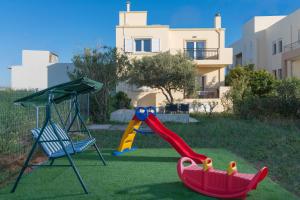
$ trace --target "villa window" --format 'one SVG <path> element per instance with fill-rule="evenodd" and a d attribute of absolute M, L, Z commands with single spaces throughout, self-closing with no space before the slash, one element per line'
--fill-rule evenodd
<path fill-rule="evenodd" d="M 235 58 L 235 66 L 241 65 L 242 67 L 242 56 L 243 58 L 242 53 L 240 53 L 236 55 Z"/>
<path fill-rule="evenodd" d="M 281 53 L 282 53 L 283 49 L 283 43 L 281 38 L 278 42 L 278 52 Z"/>
<path fill-rule="evenodd" d="M 276 42 L 273 42 L 272 47 L 272 53 L 274 56 L 277 52 L 277 47 Z"/>
<path fill-rule="evenodd" d="M 124 41 L 124 51 L 127 53 L 133 53 L 138 52 L 136 53 L 145 52 L 159 52 L 161 51 L 160 46 L 160 40 L 159 38 L 143 39 L 138 38 L 134 39 L 130 38 L 125 38 Z"/>
<path fill-rule="evenodd" d="M 152 51 L 152 47 L 151 43 L 152 45 L 151 39 L 135 39 L 135 51 L 138 52 L 150 52 Z"/>
<path fill-rule="evenodd" d="M 206 41 L 187 41 L 186 44 L 186 51 L 188 56 L 193 59 L 197 60 L 201 60 L 205 58 L 205 55 Z"/>

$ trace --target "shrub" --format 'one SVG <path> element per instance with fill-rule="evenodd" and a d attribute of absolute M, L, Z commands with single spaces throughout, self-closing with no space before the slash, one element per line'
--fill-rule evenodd
<path fill-rule="evenodd" d="M 251 93 L 256 96 L 263 97 L 270 95 L 274 92 L 275 88 L 275 85 L 276 81 L 273 75 L 272 75 L 268 72 L 265 70 L 256 70 L 258 71 L 253 71 L 250 73 L 249 82 L 249 86 L 251 89 Z"/>
<path fill-rule="evenodd" d="M 246 98 L 235 107 L 235 113 L 239 115 L 242 118 L 250 119 L 254 118 L 267 117 L 267 118 L 272 117 L 278 115 L 278 99 L 275 97 L 264 97 L 250 96 Z"/>
<path fill-rule="evenodd" d="M 231 84 L 231 89 L 227 98 L 232 100 L 234 113 L 244 118 L 251 118 L 263 116 L 264 117 L 270 117 L 279 115 L 286 117 L 299 117 L 300 97 L 300 80 L 294 78 L 280 81 L 276 81 L 274 77 L 265 70 L 254 70 L 248 66 L 244 67 L 238 67 L 230 72 L 227 77 L 227 82 Z"/>
<path fill-rule="evenodd" d="M 251 65 L 241 66 L 237 66 L 229 71 L 225 78 L 225 85 L 229 86 L 233 86 L 232 85 L 234 81 L 235 80 L 247 78 L 249 78 L 250 73 L 253 71 L 254 67 L 254 65 L 250 64 Z"/>
<path fill-rule="evenodd" d="M 113 95 L 112 103 L 113 101 L 112 105 L 115 110 L 122 109 L 128 109 L 132 108 L 130 104 L 131 103 L 131 99 L 128 97 L 126 93 L 119 91 L 121 92 L 118 92 L 114 97 Z"/>
<path fill-rule="evenodd" d="M 295 116 L 299 114 L 300 100 L 300 80 L 295 78 L 291 79 L 289 79 L 283 80 L 278 82 L 276 88 L 278 100 L 279 113 L 285 116 Z"/>

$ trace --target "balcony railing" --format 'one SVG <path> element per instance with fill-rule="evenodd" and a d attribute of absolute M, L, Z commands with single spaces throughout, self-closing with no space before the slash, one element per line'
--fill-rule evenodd
<path fill-rule="evenodd" d="M 219 58 L 219 49 L 217 48 L 185 48 L 184 51 L 185 54 L 190 58 L 194 60 L 218 60 Z"/>
<path fill-rule="evenodd" d="M 299 40 L 295 42 L 284 46 L 284 52 L 287 52 L 300 48 L 300 40 Z"/>
<path fill-rule="evenodd" d="M 219 89 L 208 89 L 210 90 L 198 91 L 196 92 L 187 96 L 184 97 L 187 99 L 212 99 L 219 98 Z"/>

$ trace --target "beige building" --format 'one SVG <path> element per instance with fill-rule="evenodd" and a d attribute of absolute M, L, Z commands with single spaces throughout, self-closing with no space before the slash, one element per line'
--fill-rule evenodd
<path fill-rule="evenodd" d="M 59 63 L 59 56 L 49 51 L 26 50 L 22 50 L 22 65 L 11 66 L 9 69 L 11 70 L 11 88 L 15 90 L 23 89 L 34 90 L 40 90 L 62 83 L 69 81 L 68 71 L 75 69 L 72 63 Z"/>
<path fill-rule="evenodd" d="M 233 48 L 233 65 L 255 64 L 257 69 L 265 69 L 278 78 L 300 77 L 300 9 L 299 9 L 287 16 L 256 16 L 244 25 L 242 38 L 230 46 Z"/>
<path fill-rule="evenodd" d="M 224 77 L 225 66 L 232 64 L 232 48 L 225 48 L 225 30 L 221 25 L 221 18 L 220 14 L 216 14 L 214 21 L 214 27 L 210 28 L 171 28 L 167 25 L 149 25 L 147 22 L 147 11 L 131 11 L 129 2 L 127 5 L 127 11 L 121 11 L 119 14 L 119 23 L 116 27 L 116 47 L 121 51 L 126 53 L 131 58 L 139 58 L 143 56 L 149 56 L 168 51 L 175 54 L 179 51 L 185 53 L 194 60 L 198 67 L 197 79 L 199 87 L 199 97 L 204 97 L 208 95 L 218 96 L 219 87 L 224 85 Z M 165 97 L 159 91 L 144 87 L 140 88 L 123 83 L 117 87 L 117 91 L 123 91 L 127 93 L 132 100 L 133 106 L 142 105 L 154 105 L 159 106 L 165 103 Z M 181 102 L 184 98 L 182 93 L 176 93 L 176 99 Z"/>

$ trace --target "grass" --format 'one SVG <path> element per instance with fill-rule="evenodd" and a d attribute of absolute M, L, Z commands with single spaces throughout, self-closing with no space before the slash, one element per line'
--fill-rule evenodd
<path fill-rule="evenodd" d="M 146 200 L 167 199 L 213 199 L 199 194 L 187 189 L 179 179 L 176 170 L 176 164 L 178 159 L 178 155 L 172 148 L 139 149 L 129 154 L 118 157 L 111 156 L 112 149 L 105 149 L 104 152 L 105 157 L 108 161 L 108 166 L 102 166 L 95 153 L 91 151 L 75 156 L 75 161 L 90 192 L 87 196 L 84 194 L 71 168 L 67 167 L 38 168 L 31 173 L 26 175 L 21 181 L 16 193 L 10 194 L 11 185 L 1 190 L 0 191 L 0 199 L 8 200 L 13 199 L 35 200 L 42 199 L 68 199 L 72 200 L 83 199 L 120 199 L 124 200 L 129 199 L 142 199 Z M 287 199 L 292 200 L 297 198 L 274 182 L 268 178 L 260 184 L 257 190 L 251 192 L 247 199 L 251 200 L 260 199 L 268 200 Z M 223 149 L 194 149 L 197 151 L 208 155 L 214 158 L 214 165 L 216 168 L 225 169 L 229 160 L 237 160 L 240 171 L 252 173 L 256 171 L 250 164 L 243 159 Z M 60 159 L 55 164 L 67 164 L 67 159 Z"/>
<path fill-rule="evenodd" d="M 258 169 L 264 166 L 268 166 L 270 171 L 270 177 L 288 190 L 300 196 L 300 167 L 299 163 L 300 153 L 300 130 L 295 123 L 288 121 L 286 122 L 282 120 L 278 123 L 274 123 L 273 121 L 263 122 L 256 120 L 243 120 L 225 116 L 215 116 L 211 117 L 203 116 L 198 116 L 199 123 L 187 124 L 167 124 L 167 127 L 174 131 L 179 135 L 193 148 L 222 148 L 230 151 L 245 159 Z M 146 148 L 162 148 L 169 147 L 169 144 L 156 135 L 150 136 L 146 136 L 138 135 L 134 143 L 139 147 Z M 104 134 L 94 134 L 97 138 L 104 146 L 109 148 L 118 146 L 121 132 L 117 131 L 100 131 Z"/>
<path fill-rule="evenodd" d="M 122 131 L 98 131 L 93 133 L 101 147 L 106 149 L 105 154 L 109 161 L 109 166 L 104 168 L 96 166 L 95 155 L 89 153 L 78 156 L 77 162 L 91 192 L 89 196 L 83 195 L 80 187 L 72 173 L 71 169 L 65 168 L 50 169 L 46 168 L 39 169 L 28 175 L 22 181 L 18 191 L 15 195 L 8 194 L 9 186 L 0 191 L 0 199 L 84 199 L 88 198 L 93 199 L 186 199 L 199 198 L 199 195 L 186 189 L 178 179 L 176 171 L 176 164 L 178 156 L 175 150 L 171 149 L 169 144 L 156 135 L 137 135 L 135 145 L 142 149 L 119 158 L 110 156 L 111 149 L 119 145 Z M 292 121 L 272 121 L 242 120 L 227 116 L 196 116 L 200 122 L 191 124 L 166 124 L 168 128 L 179 134 L 191 147 L 213 159 L 216 168 L 225 169 L 229 161 L 234 160 L 238 161 L 238 167 L 241 172 L 254 172 L 263 166 L 268 166 L 270 171 L 269 178 L 255 191 L 251 192 L 249 199 L 297 199 L 290 191 L 299 196 L 300 192 L 300 173 L 299 175 L 300 141 L 299 126 Z M 205 196 L 199 199 L 209 199 Z"/>

